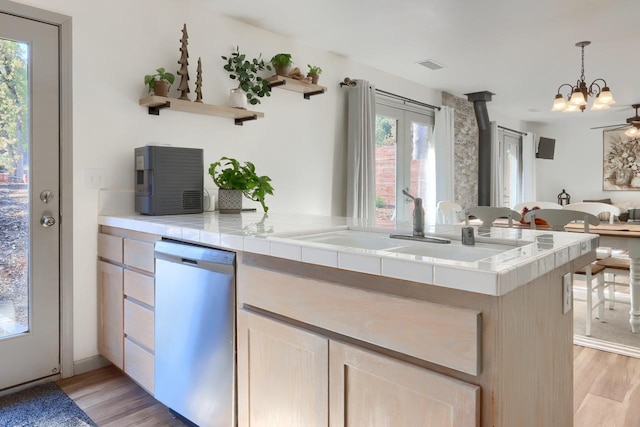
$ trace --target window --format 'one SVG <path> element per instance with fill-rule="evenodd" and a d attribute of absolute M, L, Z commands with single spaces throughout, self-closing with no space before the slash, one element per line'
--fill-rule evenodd
<path fill-rule="evenodd" d="M 413 196 L 423 198 L 427 223 L 434 223 L 436 216 L 435 207 L 436 203 L 435 196 L 436 183 L 435 168 L 435 153 L 433 139 L 434 114 L 431 110 L 401 104 L 387 99 L 378 95 L 376 105 L 376 143 L 375 156 L 376 178 L 376 215 L 379 222 L 384 223 L 405 222 L 410 221 L 414 206 L 409 199 L 401 193 L 406 188 Z"/>
<path fill-rule="evenodd" d="M 519 203 L 523 202 L 522 191 L 523 186 L 522 181 L 522 136 L 518 134 L 499 128 L 498 133 L 498 138 L 503 179 L 502 185 L 501 206 L 508 207 L 512 207 Z"/>

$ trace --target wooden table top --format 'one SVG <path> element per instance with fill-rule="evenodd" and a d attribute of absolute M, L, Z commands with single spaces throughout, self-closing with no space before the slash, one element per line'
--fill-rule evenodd
<path fill-rule="evenodd" d="M 602 223 L 597 226 L 590 226 L 589 229 L 590 233 L 597 234 L 603 236 L 615 236 L 633 238 L 640 238 L 640 223 L 628 223 L 623 222 L 614 224 Z M 573 232 L 583 232 L 584 228 L 583 224 L 572 223 L 565 226 L 566 231 Z"/>
<path fill-rule="evenodd" d="M 640 238 L 640 222 L 629 223 L 627 222 L 623 222 L 611 224 L 603 222 L 597 226 L 589 225 L 589 232 L 593 234 L 597 234 L 601 236 L 613 236 L 633 238 Z M 570 223 L 565 226 L 565 230 L 569 232 L 584 232 L 584 225 L 581 223 Z M 500 227 L 507 227 L 509 222 L 505 219 L 499 218 L 493 224 L 493 226 Z M 513 221 L 513 228 L 530 228 L 530 224 L 523 224 L 517 221 Z M 537 226 L 536 230 L 550 230 L 550 226 Z"/>

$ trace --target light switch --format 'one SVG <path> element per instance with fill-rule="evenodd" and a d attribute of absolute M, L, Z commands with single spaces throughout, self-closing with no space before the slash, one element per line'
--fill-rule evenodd
<path fill-rule="evenodd" d="M 571 310 L 572 302 L 572 286 L 571 273 L 566 273 L 563 277 L 562 295 L 562 299 L 563 303 L 562 304 L 563 314 L 567 313 Z"/>
<path fill-rule="evenodd" d="M 106 174 L 105 169 L 85 169 L 85 189 L 97 189 L 106 188 L 106 177 L 105 179 Z"/>

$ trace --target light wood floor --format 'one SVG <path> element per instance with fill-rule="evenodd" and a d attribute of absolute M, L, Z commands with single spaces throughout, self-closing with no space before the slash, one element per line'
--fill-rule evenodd
<path fill-rule="evenodd" d="M 574 345 L 574 427 L 640 427 L 640 359 L 627 357 Z M 58 385 L 100 426 L 184 426 L 181 422 L 175 419 L 167 409 L 153 398 L 115 367 L 111 366 L 59 381 Z"/>
<path fill-rule="evenodd" d="M 574 345 L 574 427 L 581 427 L 601 426 L 605 427 L 640 427 L 640 359 L 628 357 Z"/>
<path fill-rule="evenodd" d="M 69 378 L 57 382 L 61 389 L 99 426 L 123 427 L 128 426 L 182 426 L 186 425 L 174 418 L 165 406 L 158 402 L 139 386 L 114 366 L 110 365 L 106 367 Z"/>

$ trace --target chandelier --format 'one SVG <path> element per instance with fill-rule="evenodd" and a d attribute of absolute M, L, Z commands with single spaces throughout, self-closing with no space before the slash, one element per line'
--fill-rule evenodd
<path fill-rule="evenodd" d="M 557 94 L 554 99 L 552 111 L 572 112 L 585 110 L 587 105 L 588 96 L 595 96 L 595 99 L 590 110 L 601 110 L 608 109 L 615 101 L 609 88 L 605 80 L 600 78 L 596 79 L 589 85 L 586 84 L 584 70 L 584 48 L 592 43 L 589 41 L 581 41 L 574 45 L 581 48 L 582 56 L 581 74 L 575 85 L 565 83 L 559 86 Z M 562 87 L 567 87 L 571 89 L 565 98 L 561 93 Z"/>

